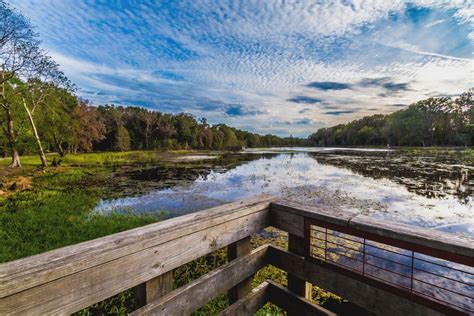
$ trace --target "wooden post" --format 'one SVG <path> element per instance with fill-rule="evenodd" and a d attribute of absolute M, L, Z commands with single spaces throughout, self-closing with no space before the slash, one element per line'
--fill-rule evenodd
<path fill-rule="evenodd" d="M 134 302 L 136 308 L 140 308 L 165 295 L 173 290 L 173 271 L 170 271 L 139 285 L 134 288 Z"/>
<path fill-rule="evenodd" d="M 288 273 L 288 289 L 292 292 L 307 299 L 312 300 L 312 284 L 296 277 L 290 273 Z M 304 238 L 291 234 L 289 234 L 288 243 L 288 251 L 296 254 L 300 256 L 305 256 L 305 242 Z"/>
<path fill-rule="evenodd" d="M 242 256 L 250 253 L 252 249 L 251 248 L 251 238 L 252 237 L 248 236 L 234 243 L 230 244 L 227 248 L 228 262 Z M 252 290 L 251 283 L 252 277 L 249 277 L 228 291 L 229 305 L 233 304 L 234 302 L 248 294 Z"/>
<path fill-rule="evenodd" d="M 147 282 L 146 283 L 146 302 L 149 303 L 165 295 L 173 290 L 173 271 L 169 271 Z"/>

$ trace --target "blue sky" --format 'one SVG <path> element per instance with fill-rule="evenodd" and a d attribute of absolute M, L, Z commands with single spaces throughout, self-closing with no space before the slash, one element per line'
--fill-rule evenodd
<path fill-rule="evenodd" d="M 455 95 L 474 86 L 473 41 L 474 6 L 471 1 L 372 1 L 368 0 L 294 1 L 253 0 L 233 1 L 137 1 L 29 0 L 14 0 L 10 3 L 31 20 L 41 35 L 43 46 L 60 65 L 69 78 L 79 86 L 78 94 L 97 104 L 109 103 L 141 106 L 166 112 L 188 112 L 200 117 L 206 117 L 212 124 L 221 122 L 255 132 L 305 136 L 319 128 L 345 122 L 371 114 L 393 112 L 421 98 L 442 95 Z"/>

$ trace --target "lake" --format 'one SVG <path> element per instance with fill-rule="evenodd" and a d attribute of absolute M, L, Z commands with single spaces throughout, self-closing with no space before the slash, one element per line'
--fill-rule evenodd
<path fill-rule="evenodd" d="M 196 156 L 172 164 L 148 165 L 115 172 L 113 176 L 114 189 L 120 197 L 101 200 L 95 211 L 104 213 L 117 212 L 146 213 L 164 211 L 170 217 L 200 210 L 225 203 L 265 193 L 285 197 L 292 200 L 315 205 L 328 205 L 378 218 L 441 230 L 447 232 L 474 237 L 474 223 L 473 190 L 474 186 L 472 158 L 457 150 L 416 150 L 321 148 L 272 148 L 268 149 L 250 149 L 242 152 L 215 157 L 211 154 L 206 156 Z"/>

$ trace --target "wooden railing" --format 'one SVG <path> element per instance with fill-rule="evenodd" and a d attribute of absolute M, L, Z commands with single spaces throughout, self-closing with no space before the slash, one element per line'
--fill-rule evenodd
<path fill-rule="evenodd" d="M 406 250 L 449 261 L 449 266 L 471 276 L 461 280 L 467 290 L 462 292 L 468 300 L 474 292 L 472 281 L 474 261 L 474 240 L 435 231 L 371 219 L 365 216 L 321 207 L 315 207 L 276 200 L 267 195 L 240 202 L 236 202 L 56 250 L 0 265 L 0 315 L 21 314 L 70 314 L 131 288 L 135 290 L 137 308 L 133 315 L 188 315 L 222 293 L 228 292 L 230 305 L 222 315 L 251 315 L 269 301 L 295 315 L 333 315 L 329 311 L 310 302 L 311 283 L 328 290 L 372 312 L 388 315 L 426 315 L 435 313 L 462 314 L 472 313 L 469 301 L 460 308 L 456 302 L 436 297 L 422 300 L 412 291 L 407 295 L 373 282 L 371 276 L 341 264 L 342 255 L 325 243 L 323 250 L 337 252 L 330 257 L 317 257 L 318 252 L 313 249 L 317 242 L 317 233 L 312 232 L 318 226 L 337 232 L 332 238 L 346 237 L 345 233 L 393 246 L 402 246 Z M 228 250 L 228 263 L 181 287 L 173 289 L 172 271 L 189 262 L 226 246 Z M 267 245 L 251 250 L 250 236 L 260 232 L 269 225 L 289 233 L 288 250 Z M 287 289 L 269 280 L 251 290 L 251 278 L 257 271 L 270 264 L 289 272 Z M 364 242 L 356 249 L 365 257 L 361 260 L 367 265 L 369 253 Z M 462 268 L 452 265 L 462 263 Z M 460 288 L 448 289 L 456 292 Z"/>

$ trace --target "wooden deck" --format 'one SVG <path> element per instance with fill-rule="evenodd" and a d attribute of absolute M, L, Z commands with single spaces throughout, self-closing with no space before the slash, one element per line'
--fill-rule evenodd
<path fill-rule="evenodd" d="M 50 314 L 70 314 L 131 288 L 135 290 L 137 303 L 142 307 L 133 312 L 134 315 L 185 315 L 191 313 L 222 293 L 228 293 L 231 304 L 221 315 L 251 315 L 269 301 L 276 304 L 292 315 L 333 315 L 330 311 L 313 304 L 310 299 L 311 283 L 328 290 L 376 314 L 393 315 L 426 315 L 451 314 L 468 315 L 474 313 L 474 268 L 474 240 L 426 229 L 392 223 L 338 210 L 304 205 L 276 199 L 270 196 L 262 196 L 248 200 L 232 203 L 86 242 L 70 246 L 0 265 L 0 315 L 27 314 L 31 315 Z M 377 253 L 411 253 L 411 272 L 407 276 L 412 286 L 406 288 L 377 278 L 370 256 L 374 255 L 366 247 L 380 248 Z M 172 270 L 223 247 L 228 247 L 229 262 L 198 279 L 173 290 Z M 426 259 L 446 261 L 448 285 L 443 293 L 434 282 L 429 289 L 430 296 L 417 290 L 415 282 L 422 282 L 415 273 L 422 269 L 414 261 L 430 261 Z M 289 248 L 284 250 L 267 244 L 252 250 L 249 237 L 270 226 L 289 232 Z M 268 281 L 253 289 L 250 285 L 251 277 L 269 263 L 288 272 L 288 288 Z M 345 264 L 342 244 L 337 238 L 354 237 L 345 251 L 360 241 L 353 255 L 347 256 L 351 260 L 361 257 L 361 271 Z M 325 233 L 324 256 L 317 252 L 319 233 Z M 464 274 L 468 278 L 453 277 L 453 271 Z M 460 304 L 456 295 L 466 298 Z M 386 261 L 393 261 L 391 257 L 384 257 Z M 400 263 L 410 268 L 405 261 Z"/>

